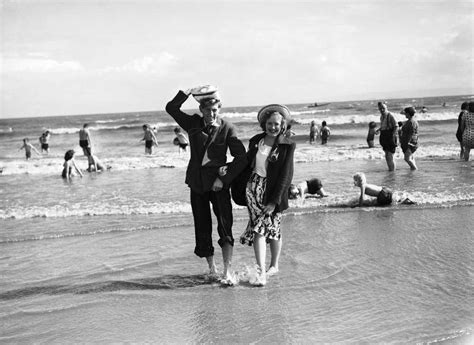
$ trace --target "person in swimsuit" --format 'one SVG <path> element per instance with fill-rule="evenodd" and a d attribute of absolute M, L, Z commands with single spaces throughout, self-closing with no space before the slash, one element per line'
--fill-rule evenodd
<path fill-rule="evenodd" d="M 296 134 L 292 129 L 292 125 L 290 124 L 288 124 L 287 128 L 284 134 L 287 138 L 290 138 L 296 135 Z"/>
<path fill-rule="evenodd" d="M 320 131 L 321 143 L 323 145 L 327 144 L 328 139 L 331 133 L 330 129 L 327 125 L 326 121 L 322 121 L 322 126 Z"/>
<path fill-rule="evenodd" d="M 40 154 L 40 152 L 30 143 L 28 138 L 24 138 L 23 140 L 23 144 L 20 148 L 19 150 L 25 149 L 26 160 L 29 160 L 31 157 L 31 151 L 34 150 L 39 156 Z"/>
<path fill-rule="evenodd" d="M 84 155 L 88 157 L 91 155 L 92 151 L 92 144 L 88 124 L 84 124 L 82 129 L 79 132 L 79 144 L 80 146 L 83 150 Z"/>
<path fill-rule="evenodd" d="M 181 155 L 181 152 L 186 152 L 187 148 L 187 147 L 189 144 L 188 138 L 182 132 L 180 127 L 176 127 L 174 130 L 174 132 L 176 136 L 173 141 L 173 143 L 179 147 L 179 152 Z"/>
<path fill-rule="evenodd" d="M 96 155 L 92 154 L 88 157 L 88 167 L 87 171 L 91 172 L 96 171 L 94 172 L 104 171 L 106 168 Z M 111 167 L 107 167 L 108 170 Z"/>
<path fill-rule="evenodd" d="M 380 120 L 381 124 L 379 128 L 376 132 L 380 134 L 379 140 L 382 147 L 385 153 L 385 157 L 386 161 L 389 171 L 394 171 L 396 167 L 394 162 L 393 155 L 396 151 L 397 143 L 398 126 L 397 122 L 394 117 L 387 109 L 387 105 L 383 102 L 378 102 L 378 108 L 381 115 Z"/>
<path fill-rule="evenodd" d="M 376 133 L 376 123 L 373 121 L 372 120 L 369 124 L 369 128 L 366 140 L 369 148 L 373 148 L 374 146 L 374 141 Z"/>
<path fill-rule="evenodd" d="M 314 144 L 316 141 L 318 134 L 318 128 L 314 120 L 312 121 L 311 121 L 309 137 L 309 142 L 310 144 Z"/>
<path fill-rule="evenodd" d="M 407 120 L 403 125 L 401 129 L 400 138 L 400 145 L 404 154 L 404 158 L 412 170 L 417 170 L 416 163 L 413 154 L 417 150 L 418 146 L 418 122 L 414 118 L 416 111 L 414 107 L 407 107 L 401 112 L 406 116 Z"/>
<path fill-rule="evenodd" d="M 141 141 L 145 141 L 145 154 L 152 154 L 152 149 L 153 145 L 154 145 L 158 146 L 158 142 L 156 137 L 153 131 L 150 126 L 151 125 L 146 124 L 144 125 L 143 126 L 144 136 L 141 140 Z"/>
<path fill-rule="evenodd" d="M 49 146 L 50 132 L 51 131 L 47 130 L 39 137 L 39 141 L 41 145 L 41 151 L 44 152 L 49 153 Z"/>
<path fill-rule="evenodd" d="M 306 195 L 314 196 L 317 195 L 321 197 L 327 197 L 328 195 L 323 188 L 321 180 L 317 178 L 314 178 L 301 182 L 298 184 L 291 184 L 289 190 L 289 199 L 297 199 L 299 198 L 303 200 L 305 199 Z"/>
<path fill-rule="evenodd" d="M 352 207 L 361 206 L 373 206 L 374 202 L 371 200 L 367 200 L 363 197 L 366 195 L 374 197 L 376 201 L 375 205 L 381 206 L 390 205 L 392 202 L 392 198 L 393 192 L 388 188 L 375 185 L 367 183 L 365 174 L 360 172 L 353 175 L 354 185 L 360 188 L 360 194 L 358 204 L 352 206 Z"/>
<path fill-rule="evenodd" d="M 82 177 L 84 176 L 83 175 L 81 171 L 77 166 L 75 162 L 74 157 L 75 151 L 73 150 L 69 150 L 65 153 L 64 157 L 65 161 L 63 165 L 62 177 L 66 179 L 69 183 L 71 177 L 75 175 L 73 174 L 76 172 Z"/>

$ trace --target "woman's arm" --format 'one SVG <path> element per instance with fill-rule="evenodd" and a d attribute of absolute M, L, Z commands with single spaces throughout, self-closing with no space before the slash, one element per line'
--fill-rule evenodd
<path fill-rule="evenodd" d="M 281 168 L 275 188 L 272 195 L 269 196 L 268 200 L 268 204 L 280 204 L 282 199 L 283 193 L 288 193 L 288 189 L 291 183 L 293 177 L 294 163 L 294 152 L 297 145 L 293 142 L 289 146 L 286 154 L 284 163 Z"/>

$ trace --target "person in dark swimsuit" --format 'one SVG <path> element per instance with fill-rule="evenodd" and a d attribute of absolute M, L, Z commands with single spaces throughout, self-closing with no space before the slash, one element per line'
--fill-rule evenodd
<path fill-rule="evenodd" d="M 83 150 L 84 155 L 88 157 L 91 155 L 92 151 L 92 146 L 89 129 L 88 128 L 88 124 L 84 124 L 82 129 L 79 132 L 79 144 L 80 146 Z"/>
<path fill-rule="evenodd" d="M 354 184 L 355 186 L 360 188 L 360 195 L 358 205 L 352 205 L 355 206 L 370 206 L 374 204 L 367 200 L 365 200 L 364 196 L 367 195 L 374 197 L 376 197 L 376 205 L 380 206 L 384 206 L 392 204 L 392 198 L 393 192 L 388 188 L 375 185 L 367 183 L 366 178 L 364 173 L 357 173 L 353 176 Z"/>
<path fill-rule="evenodd" d="M 77 166 L 75 162 L 74 157 L 75 151 L 73 150 L 68 150 L 65 154 L 64 158 L 65 160 L 63 167 L 62 176 L 64 178 L 68 181 L 70 181 L 70 179 L 74 174 L 75 170 L 82 178 L 83 175 L 81 171 Z"/>
<path fill-rule="evenodd" d="M 381 124 L 379 129 L 375 132 L 380 133 L 379 141 L 384 151 L 387 164 L 389 171 L 394 171 L 396 167 L 394 162 L 393 155 L 395 153 L 397 145 L 398 125 L 394 117 L 387 109 L 387 105 L 383 102 L 378 102 L 378 108 L 381 115 L 380 120 Z"/>
<path fill-rule="evenodd" d="M 51 131 L 47 130 L 39 137 L 39 141 L 41 145 L 41 151 L 44 152 L 49 153 L 49 144 L 50 132 Z"/>
<path fill-rule="evenodd" d="M 307 194 L 313 196 L 317 195 L 321 197 L 325 197 L 328 196 L 323 187 L 321 180 L 317 178 L 313 178 L 302 182 L 296 185 L 291 183 L 289 190 L 289 199 L 296 199 L 298 198 L 305 199 Z"/>

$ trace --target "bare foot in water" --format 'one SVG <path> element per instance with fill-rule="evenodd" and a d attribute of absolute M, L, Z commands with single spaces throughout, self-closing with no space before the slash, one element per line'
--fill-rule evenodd
<path fill-rule="evenodd" d="M 221 284 L 225 285 L 232 286 L 236 285 L 238 283 L 236 275 L 232 272 L 228 271 L 225 273 L 224 274 L 222 281 L 221 279 Z"/>
<path fill-rule="evenodd" d="M 278 268 L 274 267 L 275 266 L 271 266 L 268 270 L 266 274 L 267 274 L 267 278 L 268 277 L 272 276 L 278 273 L 279 272 Z"/>

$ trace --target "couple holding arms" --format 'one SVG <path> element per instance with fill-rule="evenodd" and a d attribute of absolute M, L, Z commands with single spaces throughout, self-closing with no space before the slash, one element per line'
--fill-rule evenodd
<path fill-rule="evenodd" d="M 219 94 L 214 87 L 207 85 L 179 91 L 175 97 L 167 104 L 166 111 L 172 116 L 179 126 L 188 133 L 191 155 L 186 174 L 186 183 L 190 188 L 191 203 L 194 221 L 196 246 L 194 252 L 198 256 L 207 260 L 211 274 L 217 274 L 212 237 L 212 222 L 211 205 L 217 219 L 218 243 L 222 250 L 224 269 L 222 283 L 232 285 L 236 284 L 236 278 L 231 268 L 234 240 L 232 232 L 233 220 L 230 187 L 233 181 L 244 178 L 245 189 L 240 197 L 245 200 L 249 214 L 249 221 L 246 229 L 240 238 L 240 243 L 253 245 L 257 264 L 257 274 L 250 282 L 255 285 L 262 286 L 266 284 L 266 277 L 277 273 L 279 268 L 278 263 L 282 245 L 281 236 L 281 227 L 282 211 L 288 208 L 288 191 L 293 175 L 293 158 L 296 144 L 284 135 L 291 114 L 286 106 L 274 104 L 264 107 L 259 111 L 257 116 L 262 132 L 251 137 L 247 151 L 237 135 L 234 125 L 218 116 L 221 106 Z M 191 94 L 198 101 L 201 114 L 190 115 L 181 111 L 181 107 Z M 268 270 L 266 270 L 266 242 L 270 242 L 271 262 Z M 232 162 L 227 163 L 227 149 L 233 157 Z"/>

